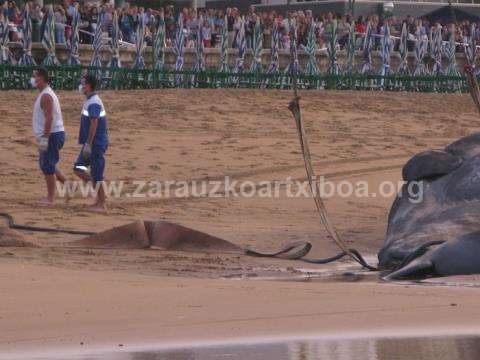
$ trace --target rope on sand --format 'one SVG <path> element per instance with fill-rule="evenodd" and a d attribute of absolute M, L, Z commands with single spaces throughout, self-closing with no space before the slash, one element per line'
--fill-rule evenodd
<path fill-rule="evenodd" d="M 331 257 L 320 259 L 313 259 L 304 257 L 312 250 L 312 244 L 308 242 L 295 242 L 286 245 L 276 252 L 260 252 L 248 246 L 244 248 L 246 255 L 258 257 L 276 257 L 291 260 L 299 260 L 314 264 L 327 264 L 341 259 L 349 254 L 344 251 Z M 348 250 L 352 255 L 354 260 L 366 268 L 373 271 L 378 270 L 374 267 L 370 266 L 356 249 L 350 248 Z M 291 252 L 296 249 L 299 249 L 294 252 Z"/>
<path fill-rule="evenodd" d="M 299 138 L 307 176 L 316 206 L 322 223 L 327 232 L 342 251 L 343 252 L 333 257 L 316 262 L 317 263 L 331 262 L 339 259 L 347 255 L 364 267 L 373 271 L 378 269 L 368 264 L 357 250 L 348 248 L 347 246 L 338 234 L 335 228 L 329 219 L 326 207 L 320 195 L 321 193 L 316 179 L 311 160 L 309 145 L 302 118 L 297 87 L 297 77 L 295 73 L 293 73 L 293 83 L 294 97 L 288 107 L 293 114 L 298 132 Z"/>
<path fill-rule="evenodd" d="M 328 258 L 320 259 L 313 259 L 305 258 L 312 248 L 312 244 L 307 242 L 297 242 L 285 245 L 283 248 L 276 252 L 266 253 L 257 251 L 250 247 L 244 248 L 247 255 L 263 257 L 278 257 L 295 260 L 301 260 L 309 263 L 320 264 L 327 264 L 339 260 L 344 257 L 348 256 L 365 268 L 372 271 L 377 271 L 377 268 L 368 264 L 358 250 L 350 248 L 345 244 L 330 221 L 328 215 L 324 202 L 320 195 L 320 191 L 313 169 L 309 147 L 302 119 L 297 86 L 297 77 L 295 72 L 291 72 L 294 93 L 294 97 L 288 107 L 293 114 L 298 132 L 303 158 L 308 180 L 321 221 L 327 232 L 343 252 Z M 289 253 L 298 248 L 298 250 L 290 254 Z"/>
<path fill-rule="evenodd" d="M 88 236 L 96 234 L 91 232 L 72 230 L 56 228 L 52 228 L 40 227 L 25 225 L 16 224 L 13 217 L 9 213 L 0 213 L 0 217 L 5 218 L 7 222 L 8 227 L 12 229 L 38 232 L 59 233 L 63 233 L 75 235 L 83 235 Z"/>

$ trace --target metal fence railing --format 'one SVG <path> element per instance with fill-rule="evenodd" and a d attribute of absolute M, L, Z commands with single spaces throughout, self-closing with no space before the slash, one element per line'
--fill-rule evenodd
<path fill-rule="evenodd" d="M 290 89 L 292 83 L 290 75 L 283 73 L 276 73 L 272 74 L 244 72 L 239 74 L 214 71 L 202 71 L 146 70 L 119 68 L 115 69 L 105 68 L 55 66 L 48 69 L 52 78 L 52 87 L 58 90 L 72 90 L 77 89 L 81 76 L 86 72 L 96 73 L 101 82 L 101 89 L 108 90 L 155 89 L 168 88 L 240 88 L 263 89 Z M 375 90 L 398 91 L 437 92 L 468 92 L 468 87 L 465 76 L 410 76 L 390 75 L 386 76 L 357 74 L 345 75 L 328 75 L 324 74 L 312 76 L 297 74 L 299 87 L 306 90 L 324 89 L 331 90 Z M 20 90 L 29 89 L 29 80 L 35 67 L 0 65 L 0 90 Z"/>

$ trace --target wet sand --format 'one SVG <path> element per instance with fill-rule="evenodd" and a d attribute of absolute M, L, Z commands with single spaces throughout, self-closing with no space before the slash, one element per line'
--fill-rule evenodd
<path fill-rule="evenodd" d="M 85 351 L 75 356 L 75 360 L 89 360 L 93 358 L 101 360 L 181 360 L 191 359 L 200 360 L 223 359 L 274 360 L 290 360 L 294 359 L 311 360 L 389 360 L 393 359 L 400 360 L 418 359 L 429 360 L 477 360 L 480 354 L 479 337 L 468 336 L 400 337 L 384 337 L 362 338 L 363 337 L 328 339 L 323 338 L 283 339 L 269 339 L 241 342 L 222 342 L 198 343 L 169 347 L 125 349 L 120 348 L 115 351 L 100 351 L 93 352 Z M 50 353 L 35 357 L 35 360 L 57 360 L 64 359 L 66 355 L 54 354 Z M 24 357 L 17 360 L 27 360 Z"/>
<path fill-rule="evenodd" d="M 0 273 L 2 289 L 0 300 L 0 353 L 21 348 L 79 347 L 80 342 L 116 346 L 120 343 L 184 341 L 293 333 L 330 333 L 377 331 L 449 331 L 453 329 L 478 331 L 474 305 L 479 289 L 382 284 L 370 278 L 360 283 L 324 282 L 263 282 L 250 279 L 269 277 L 297 277 L 300 268 L 315 271 L 329 268 L 295 262 L 216 254 L 170 253 L 153 250 L 97 250 L 65 249 L 60 246 L 75 236 L 22 233 L 24 237 L 50 247 L 44 248 L 0 248 Z M 167 180 L 222 179 L 226 176 L 236 180 L 267 181 L 305 178 L 294 121 L 286 108 L 291 96 L 289 92 L 190 90 L 107 92 L 102 94 L 110 122 L 112 143 L 108 155 L 107 179 L 125 182 Z M 290 241 L 310 241 L 315 245 L 311 257 L 326 257 L 338 251 L 322 229 L 310 198 L 167 198 L 112 198 L 108 214 L 93 214 L 85 210 L 89 200 L 76 198 L 67 206 L 61 202 L 52 208 L 39 207 L 35 202 L 43 195 L 44 185 L 37 168 L 36 149 L 31 132 L 31 109 L 35 96 L 34 92 L 4 92 L 0 106 L 3 127 L 0 136 L 0 211 L 10 212 L 19 223 L 98 231 L 140 219 L 161 219 L 185 225 L 226 239 L 238 245 L 251 245 L 267 250 L 273 250 Z M 444 145 L 475 130 L 478 116 L 468 95 L 453 95 L 362 92 L 310 92 L 302 94 L 303 111 L 316 171 L 333 181 L 366 181 L 374 191 L 383 180 L 398 181 L 402 164 L 415 152 Z M 387 214 L 394 197 L 345 198 L 336 196 L 326 201 L 331 218 L 343 238 L 373 259 L 384 238 Z M 69 138 L 62 154 L 61 166 L 69 176 L 80 146 L 76 145 L 81 99 L 75 92 L 60 92 L 60 97 Z"/>
<path fill-rule="evenodd" d="M 275 281 L 193 279 L 142 275 L 108 271 L 67 270 L 49 266 L 31 266 L 28 262 L 2 261 L 0 280 L 2 287 L 0 315 L 0 358 L 12 359 L 12 353 L 31 352 L 35 354 L 52 351 L 80 352 L 101 349 L 116 349 L 129 350 L 159 346 L 192 346 L 201 342 L 228 341 L 245 341 L 259 339 L 320 337 L 327 338 L 415 335 L 429 336 L 445 334 L 467 334 L 480 332 L 480 315 L 477 310 L 480 289 L 368 283 L 283 282 Z"/>

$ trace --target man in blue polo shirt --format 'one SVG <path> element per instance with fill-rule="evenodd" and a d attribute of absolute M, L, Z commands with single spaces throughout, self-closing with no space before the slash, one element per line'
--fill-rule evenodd
<path fill-rule="evenodd" d="M 79 137 L 79 144 L 83 146 L 74 166 L 74 171 L 76 175 L 86 182 L 92 181 L 97 189 L 97 199 L 91 210 L 98 212 L 102 212 L 106 211 L 106 196 L 103 184 L 105 165 L 105 158 L 104 156 L 109 144 L 108 135 L 108 127 L 106 113 L 102 101 L 96 92 L 97 84 L 97 80 L 95 76 L 91 75 L 86 75 L 82 78 L 79 90 L 86 98 L 82 110 Z M 90 167 L 90 174 L 88 174 L 88 167 Z"/>

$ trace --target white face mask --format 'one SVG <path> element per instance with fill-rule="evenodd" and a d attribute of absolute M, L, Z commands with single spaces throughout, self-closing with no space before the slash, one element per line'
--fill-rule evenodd
<path fill-rule="evenodd" d="M 78 87 L 79 94 L 80 93 L 83 95 L 84 94 L 83 89 L 84 91 L 84 87 L 81 83 Z"/>
<path fill-rule="evenodd" d="M 29 82 L 32 87 L 32 88 L 36 88 L 37 82 L 36 84 L 36 80 L 33 76 L 29 81 Z"/>

